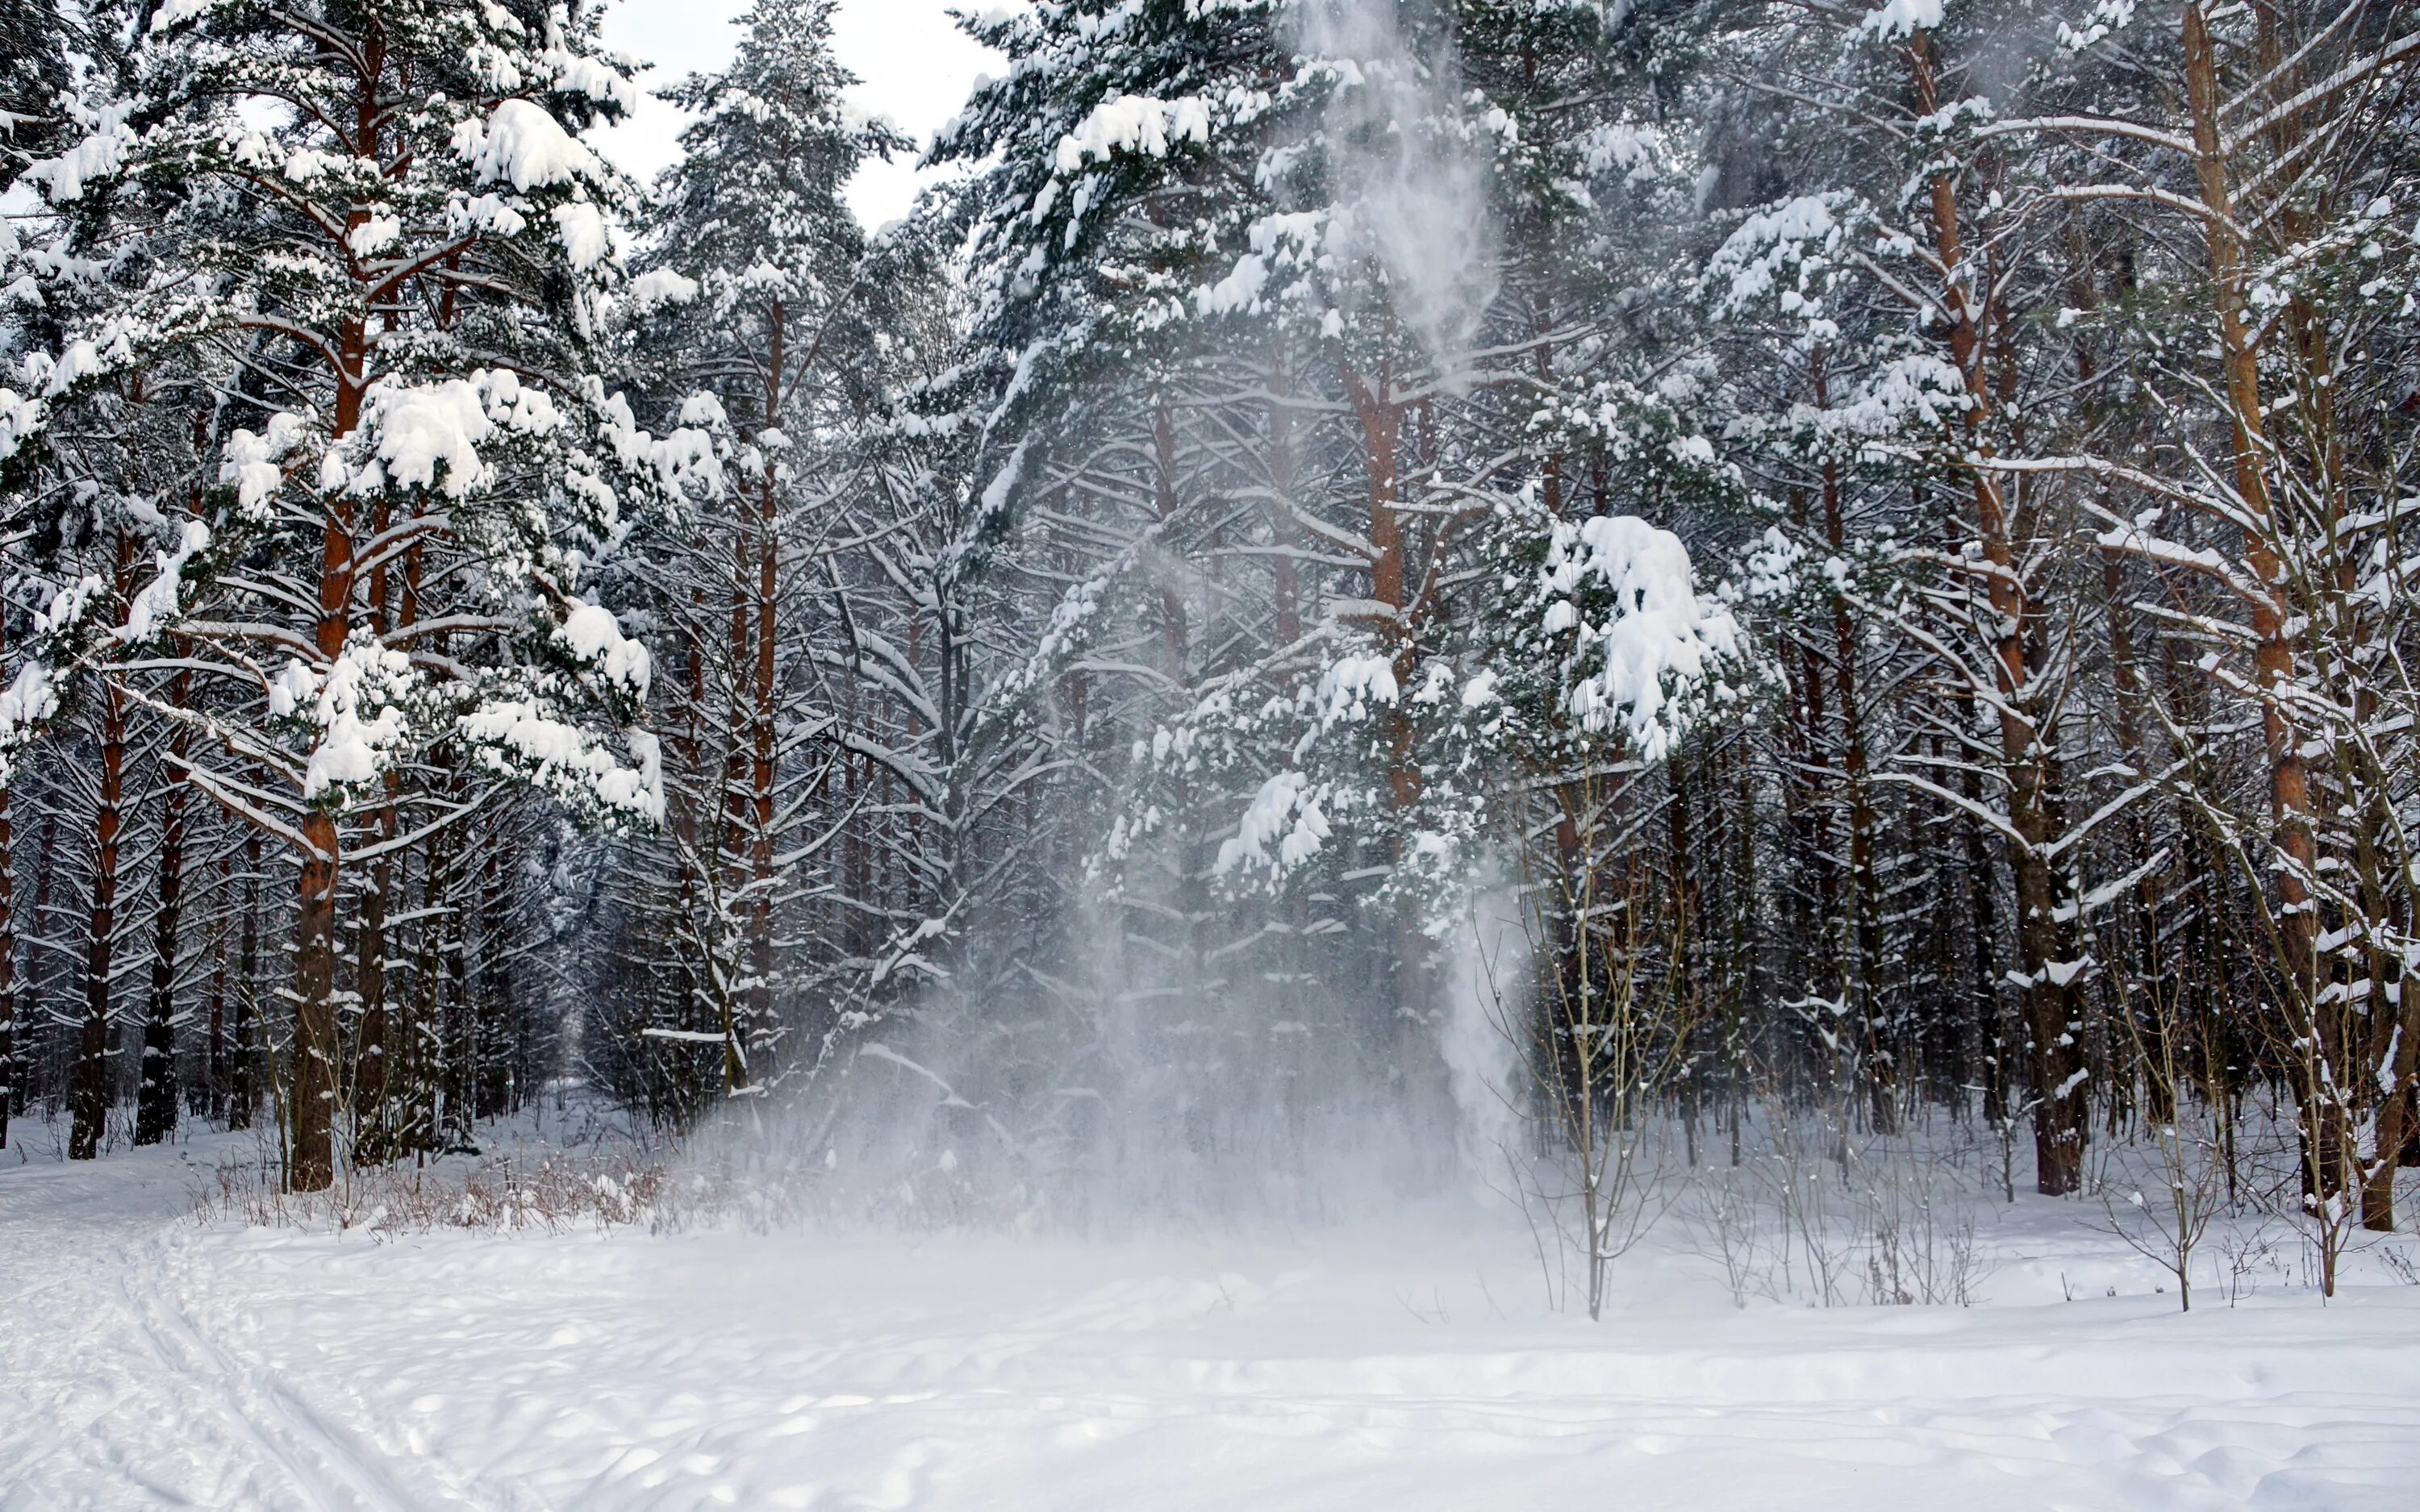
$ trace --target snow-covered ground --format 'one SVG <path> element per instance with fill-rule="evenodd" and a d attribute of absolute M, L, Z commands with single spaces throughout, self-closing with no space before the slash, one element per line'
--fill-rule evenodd
<path fill-rule="evenodd" d="M 1110 1242 L 965 1235 L 426 1233 L 380 1239 L 194 1222 L 195 1171 L 249 1147 L 223 1136 L 77 1166 L 11 1149 L 0 1168 L 0 1507 L 15 1512 L 161 1506 L 254 1509 L 936 1508 L 985 1512 L 1372 1512 L 1605 1506 L 1666 1509 L 2410 1508 L 2420 1482 L 2420 1292 L 2373 1265 L 2331 1305 L 2278 1278 L 2233 1308 L 2218 1296 L 2180 1316 L 2149 1268 L 2083 1227 L 2084 1208 L 2029 1200 L 1983 1213 L 1981 1306 L 1821 1309 L 1732 1301 L 1670 1227 L 1620 1264 L 1617 1307 L 1601 1324 L 1547 1310 L 1528 1231 L 1517 1223 L 1440 1209 L 1335 1232 L 1169 1235 Z"/>

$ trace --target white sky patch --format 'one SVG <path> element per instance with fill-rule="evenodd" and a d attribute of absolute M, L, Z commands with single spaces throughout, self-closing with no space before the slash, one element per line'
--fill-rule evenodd
<path fill-rule="evenodd" d="M 863 81 L 849 98 L 869 116 L 886 116 L 924 147 L 938 130 L 954 117 L 980 74 L 1004 72 L 1004 62 L 959 33 L 947 12 L 952 0 L 843 0 L 835 21 L 835 47 L 841 61 Z M 623 169 L 647 182 L 675 159 L 683 116 L 652 94 L 694 72 L 718 69 L 728 63 L 737 38 L 730 23 L 748 9 L 747 0 L 621 0 L 607 12 L 603 35 L 607 47 L 656 64 L 641 82 L 646 94 L 632 120 L 597 136 L 599 147 Z M 917 192 L 932 178 L 905 158 L 892 163 L 871 162 L 849 183 L 848 199 L 861 222 L 876 228 L 906 215 Z"/>

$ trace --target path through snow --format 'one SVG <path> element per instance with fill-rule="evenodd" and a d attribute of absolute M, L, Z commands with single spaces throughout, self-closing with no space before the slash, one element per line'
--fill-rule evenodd
<path fill-rule="evenodd" d="M 1599 1326 L 1544 1312 L 1524 1236 L 1466 1222 L 1251 1242 L 1205 1237 L 1098 1244 L 969 1237 L 504 1237 L 447 1233 L 384 1242 L 193 1224 L 186 1150 L 0 1166 L 0 1510 L 24 1512 L 171 1506 L 320 1512 L 604 1512 L 645 1508 L 924 1508 L 970 1512 L 1456 1512 L 1620 1504 L 1634 1508 L 2239 1509 L 2409 1507 L 2420 1461 L 2420 1288 L 2354 1288 L 2332 1308 L 2297 1290 L 2180 1316 L 2154 1294 L 2035 1300 L 2072 1210 L 2026 1208 L 1995 1243 L 2005 1264 L 1977 1309 L 1733 1309 L 1685 1257 L 1646 1254 L 1623 1263 L 1624 1309 Z"/>

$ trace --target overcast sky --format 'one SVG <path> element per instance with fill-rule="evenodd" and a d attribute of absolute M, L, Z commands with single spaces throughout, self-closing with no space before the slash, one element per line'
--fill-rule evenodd
<path fill-rule="evenodd" d="M 854 93 L 859 105 L 891 118 L 923 146 L 937 128 L 954 116 L 979 73 L 1001 67 L 997 58 L 960 35 L 946 13 L 953 0 L 841 0 L 834 31 L 840 60 L 864 81 Z M 604 27 L 607 45 L 657 65 L 642 83 L 649 89 L 663 87 L 692 71 L 710 70 L 728 63 L 737 35 L 730 22 L 747 8 L 747 0 L 610 0 Z M 650 97 L 634 120 L 606 134 L 605 145 L 625 169 L 647 180 L 675 158 L 680 114 Z M 918 186 L 911 163 L 874 163 L 863 169 L 850 186 L 850 202 L 869 226 L 878 226 L 905 213 Z"/>

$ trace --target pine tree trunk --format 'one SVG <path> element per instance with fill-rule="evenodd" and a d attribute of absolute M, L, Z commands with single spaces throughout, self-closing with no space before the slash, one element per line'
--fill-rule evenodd
<path fill-rule="evenodd" d="M 1880 889 L 1874 859 L 1874 817 L 1854 632 L 1845 597 L 1837 592 L 1832 597 L 1833 652 L 1843 733 L 1843 773 L 1849 814 L 1850 846 L 1848 883 L 1855 965 L 1851 977 L 1870 1116 L 1877 1133 L 1895 1134 L 1899 1126 L 1895 1047 L 1882 1015 L 1879 978 L 1884 958 L 1880 915 Z M 1842 494 L 1837 461 L 1826 459 L 1822 470 L 1822 499 L 1826 544 L 1834 559 L 1841 559 L 1847 548 Z M 1814 385 L 1817 407 L 1829 409 L 1828 382 L 1820 350 L 1814 357 Z"/>
<path fill-rule="evenodd" d="M 2009 817 L 2018 841 L 2009 847 L 2018 910 L 2017 930 L 2034 1105 L 2038 1191 L 2062 1196 L 2081 1186 L 2085 1135 L 2080 1003 L 2072 980 L 2055 980 L 2053 968 L 2072 974 L 2078 967 L 2062 955 L 2058 890 L 2046 856 L 2055 830 L 2048 759 L 2031 719 L 2040 717 L 2024 638 L 2030 608 L 2019 571 L 2007 501 L 1998 476 L 1979 466 L 1969 470 L 1990 609 L 2002 765 L 2009 783 Z M 1965 450 L 1987 460 L 1992 450 L 1985 427 L 1994 412 L 1973 270 L 1967 263 L 1954 188 L 1946 171 L 1931 178 L 1929 200 L 1937 259 L 1947 274 L 1944 303 L 1949 313 L 1952 355 L 1966 381 Z M 1919 30 L 1908 41 L 1919 114 L 1929 117 L 1941 109 L 1931 37 Z"/>
<path fill-rule="evenodd" d="M 1272 366 L 1269 378 L 1272 393 L 1280 396 L 1267 406 L 1268 464 L 1271 487 L 1270 526 L 1274 558 L 1274 597 L 1275 637 L 1279 647 L 1291 646 L 1301 638 L 1302 626 L 1296 550 L 1299 537 L 1293 511 L 1297 468 L 1293 413 L 1283 400 L 1289 382 L 1281 367 Z"/>
<path fill-rule="evenodd" d="M 1380 640 L 1394 649 L 1393 672 L 1399 688 L 1410 689 L 1414 669 L 1414 651 L 1409 636 L 1406 561 L 1400 509 L 1399 453 L 1404 417 L 1403 407 L 1390 395 L 1391 375 L 1384 370 L 1369 378 L 1348 371 L 1343 376 L 1349 399 L 1362 434 L 1367 481 L 1368 539 L 1377 554 L 1371 567 L 1372 597 L 1381 609 L 1375 615 Z M 1420 795 L 1420 779 L 1411 750 L 1412 731 L 1409 719 L 1398 712 L 1389 715 L 1392 752 L 1387 775 L 1390 797 L 1397 811 L 1408 810 Z"/>
<path fill-rule="evenodd" d="M 245 878 L 239 933 L 239 948 L 231 1052 L 232 1061 L 228 1081 L 228 1126 L 231 1131 L 250 1130 L 256 1113 L 259 1087 L 261 1026 L 258 1001 L 259 882 L 263 845 L 257 829 L 247 832 L 243 848 Z"/>
<path fill-rule="evenodd" d="M 435 992 L 440 973 L 432 946 L 441 925 L 436 895 L 430 885 L 438 846 L 434 841 L 422 851 L 420 867 L 397 866 L 397 895 L 412 903 L 414 918 L 408 950 L 399 940 L 389 942 L 389 960 L 409 959 L 403 992 L 390 982 L 389 1063 L 387 1091 L 390 1121 L 387 1157 L 392 1163 L 409 1154 L 423 1159 L 437 1148 L 439 1091 L 436 1077 L 440 1050 Z M 417 891 L 411 886 L 415 869 L 418 876 Z"/>
<path fill-rule="evenodd" d="M 49 936 L 53 928 L 52 887 L 58 865 L 58 816 L 55 808 L 45 808 L 35 856 L 35 888 L 31 917 L 36 936 Z M 28 1069 L 35 1052 L 28 1041 L 28 1029 L 49 1017 L 43 1012 L 47 998 L 45 976 L 39 967 L 39 956 L 28 951 L 21 996 L 25 1011 L 19 1017 L 17 1059 L 21 1077 L 16 1112 L 23 1114 L 32 1074 Z"/>
<path fill-rule="evenodd" d="M 179 1092 L 174 1022 L 177 970 L 181 931 L 182 876 L 189 788 L 183 777 L 185 733 L 181 723 L 172 733 L 167 756 L 168 786 L 163 799 L 150 988 L 142 1043 L 134 1143 L 139 1146 L 162 1143 L 175 1134 Z M 188 702 L 190 674 L 180 671 L 171 682 L 170 702 L 180 709 Z"/>
<path fill-rule="evenodd" d="M 420 1023 L 412 1041 L 417 1067 L 414 1150 L 436 1154 L 470 1141 L 469 1122 L 458 1117 L 465 1096 L 459 1068 L 468 1031 L 463 1020 L 462 961 L 463 909 L 457 856 L 459 826 L 447 826 L 433 836 L 423 861 L 420 898 L 423 915 L 418 933 Z M 460 798 L 459 779 L 452 773 L 450 753 L 440 752 L 434 790 L 451 801 Z"/>
<path fill-rule="evenodd" d="M 442 1149 L 473 1150 L 474 1120 L 473 1109 L 477 1055 L 476 1014 L 472 1004 L 469 976 L 472 920 L 466 865 L 458 849 L 448 846 L 442 864 L 432 865 L 431 892 L 457 901 L 443 917 L 451 925 L 451 933 L 442 936 L 438 948 L 444 964 L 442 1024 L 444 1116 Z"/>
<path fill-rule="evenodd" d="M 1707 953 L 1700 942 L 1704 892 L 1688 765 L 1677 749 L 1668 761 L 1670 799 L 1668 818 L 1671 857 L 1670 887 L 1676 917 L 1668 934 L 1674 948 L 1677 980 L 1670 992 L 1671 1001 L 1680 1007 L 1683 1026 L 1678 1032 L 1686 1037 L 1699 1015 L 1694 1011 L 1707 987 Z M 1698 1163 L 1698 1115 L 1701 1079 L 1692 1051 L 1676 1057 L 1684 1104 L 1688 1162 L 1693 1168 Z"/>
<path fill-rule="evenodd" d="M 225 1117 L 229 1057 L 226 1041 L 229 974 L 224 912 L 220 913 L 210 930 L 211 973 L 206 999 L 207 1041 L 203 1057 L 203 1083 L 191 1104 L 196 1113 L 210 1117 Z M 229 896 L 233 864 L 232 852 L 222 852 L 215 895 L 219 909 L 224 910 Z"/>
<path fill-rule="evenodd" d="M 1177 484 L 1178 461 L 1172 412 L 1163 397 L 1153 409 L 1153 444 L 1154 516 L 1163 534 L 1160 542 L 1163 557 L 1173 559 L 1177 547 L 1165 533 L 1172 530 L 1180 506 Z M 1160 569 L 1161 629 L 1166 670 L 1172 683 L 1181 687 L 1187 683 L 1188 628 L 1187 608 L 1182 586 L 1172 567 Z"/>
<path fill-rule="evenodd" d="M 2312 888 L 2318 863 L 2312 795 L 2303 739 L 2287 710 L 2288 690 L 2297 671 L 2293 607 L 2281 561 L 2266 533 L 2272 527 L 2268 445 L 2257 351 L 2247 304 L 2245 255 L 2237 232 L 2225 140 L 2216 48 L 2200 0 L 2188 0 L 2182 10 L 2180 33 L 2198 189 L 2201 196 L 2234 450 L 2236 489 L 2252 527 L 2245 531 L 2246 563 L 2270 597 L 2252 610 L 2256 678 L 2260 688 L 2274 850 L 2279 934 L 2289 1019 L 2283 1035 L 2303 1124 L 2304 1185 L 2320 1201 L 2342 1193 L 2350 1175 L 2352 1141 L 2340 1091 L 2349 1068 L 2326 1029 L 2337 1016 L 2319 1012 L 2319 917 Z"/>
<path fill-rule="evenodd" d="M 1802 990 L 1811 996 L 1818 983 L 1846 1010 L 1850 994 L 1842 940 L 1840 870 L 1830 824 L 1834 800 L 1828 787 L 1833 769 L 1829 750 L 1829 680 L 1815 647 L 1801 640 L 1792 682 L 1792 722 L 1784 733 L 1785 747 L 1792 751 L 1788 791 L 1793 798 L 1798 854 L 1814 881 L 1813 907 L 1801 901 L 1800 938 L 1805 954 Z M 1838 1091 L 1840 1051 L 1834 1038 L 1836 1021 L 1819 1026 L 1816 1074 L 1819 1096 L 1829 1101 Z M 1789 491 L 1788 507 L 1793 526 L 1807 528 L 1806 489 L 1795 486 Z"/>
<path fill-rule="evenodd" d="M 336 943 L 335 907 L 341 841 L 332 811 L 322 805 L 306 811 L 300 827 L 306 849 L 300 870 L 294 972 L 294 1032 L 287 1189 L 300 1194 L 323 1190 L 333 1183 L 340 1043 L 334 999 Z M 331 498 L 322 540 L 320 617 L 316 640 L 319 656 L 331 665 L 344 653 L 351 577 L 351 545 L 349 515 L 339 501 Z M 358 420 L 358 399 L 349 417 L 340 417 L 340 434 L 349 432 Z"/>
<path fill-rule="evenodd" d="M 393 855 L 381 852 L 372 862 L 368 886 L 363 889 L 356 935 L 356 993 L 359 999 L 352 1098 L 354 1158 L 363 1165 L 383 1165 L 395 1158 L 390 1077 L 392 1039 L 389 1008 L 389 900 L 396 881 Z M 387 775 L 388 797 L 375 817 L 380 841 L 393 841 L 398 827 L 396 778 Z"/>
<path fill-rule="evenodd" d="M 84 1009 L 71 1088 L 70 1160 L 97 1158 L 112 1102 L 108 1061 L 114 939 L 123 813 L 127 727 L 124 695 L 105 678 L 100 685 L 100 763 L 93 864 L 83 983 Z M 120 563 L 131 561 L 131 538 L 120 533 Z"/>
<path fill-rule="evenodd" d="M 0 784 L 0 1150 L 7 1147 L 9 1120 L 20 1088 L 17 1034 L 18 986 L 16 977 L 17 933 L 13 906 L 13 857 L 8 789 Z"/>
<path fill-rule="evenodd" d="M 750 793 L 749 1016 L 752 1060 L 774 1036 L 774 849 L 778 670 L 777 611 L 779 541 L 776 490 L 769 476 L 762 494 L 756 594 Z"/>
<path fill-rule="evenodd" d="M 693 789 L 674 794 L 673 824 L 676 848 L 678 934 L 674 944 L 673 988 L 675 995 L 671 1027 L 680 1032 L 704 1032 L 710 1022 L 723 1033 L 722 1077 L 728 1091 L 738 1072 L 729 1026 L 721 1024 L 706 957 L 713 925 L 704 918 L 707 878 L 704 875 L 700 821 L 706 778 L 701 725 L 706 704 L 706 647 L 693 628 L 685 635 L 687 656 L 686 696 L 678 745 L 679 769 L 690 777 Z M 690 1085 L 688 1056 L 675 1048 L 664 1051 L 660 1063 L 670 1068 L 675 1084 L 667 1089 L 684 1124 L 704 1105 L 709 1088 Z M 691 590 L 691 609 L 702 624 L 706 601 L 702 588 Z M 853 825 L 850 840 L 852 857 L 862 863 L 863 841 Z M 853 677 L 847 686 L 853 706 L 857 684 Z M 849 896 L 862 900 L 863 888 L 859 885 Z M 852 951 L 860 957 L 871 952 L 869 946 Z"/>
<path fill-rule="evenodd" d="M 736 527 L 732 533 L 730 626 L 728 656 L 728 717 L 721 733 L 724 748 L 722 787 L 716 865 L 721 877 L 715 930 L 718 975 L 727 975 L 717 995 L 725 1022 L 724 1090 L 727 1095 L 743 1091 L 751 1085 L 750 1049 L 755 1031 L 747 1021 L 751 994 L 745 982 L 731 982 L 730 976 L 744 977 L 747 962 L 746 923 L 731 917 L 734 894 L 745 887 L 751 852 L 743 846 L 751 825 L 748 730 L 752 725 L 752 571 L 746 529 Z M 908 658 L 916 665 L 919 649 L 912 622 Z"/>
<path fill-rule="evenodd" d="M 2395 1230 L 2395 1184 L 2402 1167 L 2412 1163 L 2420 1134 L 2412 1124 L 2412 1088 L 2420 1083 L 2420 1001 L 2415 1001 L 2408 978 L 2401 980 L 2403 1001 L 2390 1009 L 2381 1005 L 2376 1011 L 2379 1022 L 2368 1052 L 2381 1093 L 2377 1103 L 2374 1149 L 2363 1176 L 2362 1224 L 2368 1230 L 2383 1232 Z"/>
<path fill-rule="evenodd" d="M 2009 1091 L 2010 1068 L 1997 970 L 1998 931 L 1994 870 L 1990 854 L 1990 840 L 1980 820 L 1963 816 L 1960 824 L 1965 886 L 1969 995 L 1981 1067 L 1985 1119 L 1995 1125 L 2005 1125 L 2012 1116 Z M 1981 778 L 1973 762 L 1962 763 L 1961 795 L 1972 807 L 1965 811 L 1970 816 L 1982 802 Z M 1971 733 L 1978 724 L 1970 693 L 1959 699 L 1962 729 Z"/>
<path fill-rule="evenodd" d="M 751 1057 L 754 1061 L 774 1034 L 773 971 L 774 889 L 773 846 L 776 758 L 776 710 L 779 664 L 777 636 L 780 538 L 779 490 L 776 471 L 768 460 L 758 501 L 754 603 L 754 636 L 750 727 L 752 741 L 750 770 L 750 892 L 748 935 L 749 989 L 747 996 Z M 768 425 L 779 426 L 783 419 L 786 364 L 787 308 L 777 299 L 771 308 L 765 414 Z"/>
<path fill-rule="evenodd" d="M 18 1068 L 18 986 L 16 979 L 17 928 L 13 903 L 13 856 L 8 787 L 0 782 L 0 1149 L 6 1149 L 10 1118 L 23 1082 Z M 0 654 L 5 654 L 6 612 L 0 609 Z"/>
<path fill-rule="evenodd" d="M 1405 548 L 1401 513 L 1400 453 L 1404 409 L 1391 393 L 1391 370 L 1385 367 L 1368 378 L 1347 370 L 1342 374 L 1348 397 L 1363 436 L 1367 486 L 1369 542 L 1377 553 L 1370 571 L 1380 641 L 1392 649 L 1391 665 L 1397 687 L 1408 694 L 1416 670 Z M 1414 725 L 1400 697 L 1385 715 L 1389 748 L 1387 779 L 1390 804 L 1398 814 L 1411 810 L 1423 788 L 1414 748 Z M 1398 913 L 1392 937 L 1394 1023 L 1408 1024 L 1419 1016 L 1423 984 L 1416 980 L 1425 954 L 1421 935 L 1407 913 Z"/>
<path fill-rule="evenodd" d="M 294 1192 L 322 1191 L 334 1181 L 342 1047 L 334 998 L 337 948 L 336 894 L 340 876 L 341 841 L 328 796 L 307 810 L 300 826 L 305 849 L 300 869 L 294 981 L 293 1094 L 290 1110 L 287 1187 Z M 321 663 L 332 666 L 344 655 L 349 639 L 356 574 L 353 505 L 343 492 L 323 496 L 315 647 Z M 369 335 L 365 316 L 354 315 L 343 320 L 336 344 L 331 438 L 342 441 L 360 426 L 367 384 Z M 375 161 L 380 157 L 386 40 L 375 20 L 365 26 L 356 85 L 354 138 L 358 157 Z M 368 222 L 368 210 L 357 207 L 347 219 L 349 235 Z"/>
<path fill-rule="evenodd" d="M 380 846 L 361 900 L 355 948 L 355 991 L 358 1001 L 352 1092 L 353 1156 L 358 1165 L 384 1165 L 395 1157 L 390 1086 L 391 1041 L 388 1006 L 390 945 L 388 920 L 396 873 L 392 844 L 399 834 L 400 776 L 391 769 L 383 777 L 384 797 L 372 820 Z M 382 555 L 369 574 L 368 612 L 370 630 L 383 640 L 388 631 L 390 572 Z M 372 541 L 385 537 L 391 524 L 390 503 L 381 499 L 375 507 L 371 527 Z"/>
<path fill-rule="evenodd" d="M 478 1054 L 474 1062 L 473 1110 L 477 1118 L 492 1119 L 510 1112 L 515 1081 L 513 1020 L 508 953 L 509 942 L 505 885 L 508 844 L 501 833 L 488 845 L 481 881 L 479 958 L 473 1002 Z"/>
<path fill-rule="evenodd" d="M 287 1190 L 299 1193 L 321 1191 L 334 1183 L 338 1037 L 334 997 L 338 837 L 333 817 L 323 809 L 306 814 L 301 831 L 311 848 L 302 867 L 297 935 L 289 1161 L 287 1175 Z"/>

